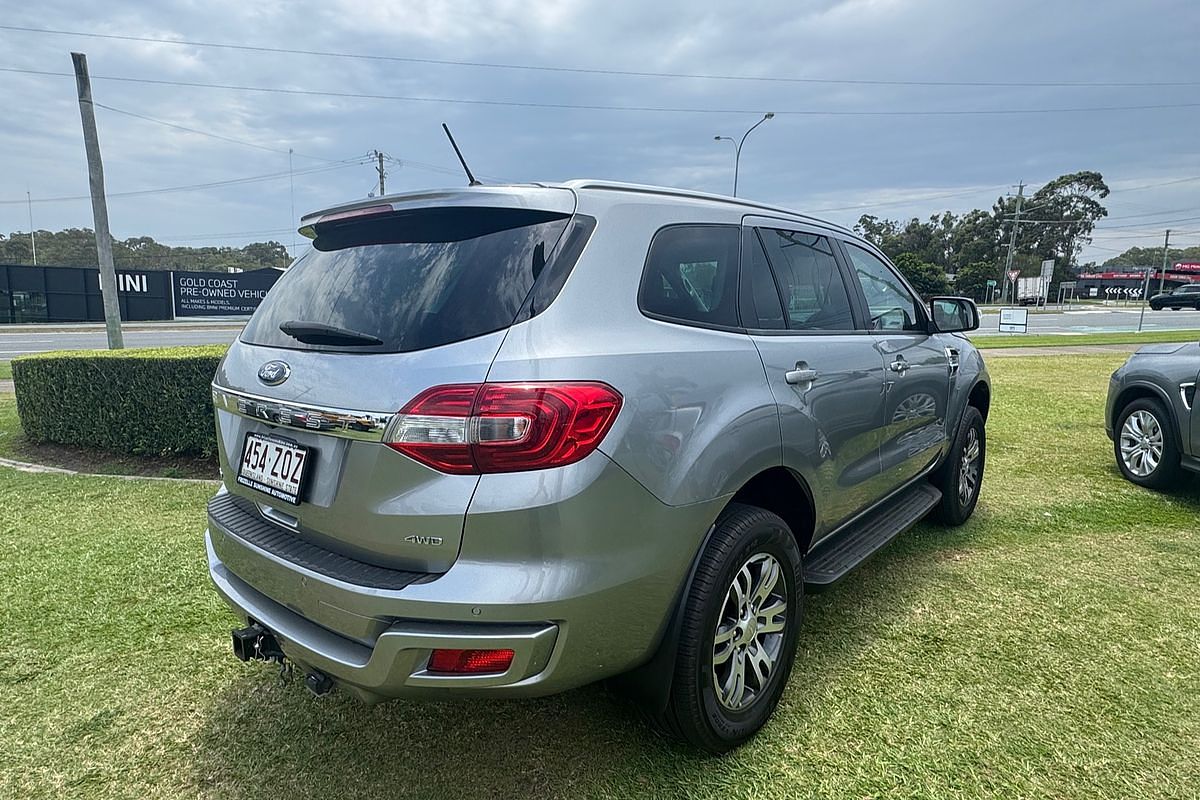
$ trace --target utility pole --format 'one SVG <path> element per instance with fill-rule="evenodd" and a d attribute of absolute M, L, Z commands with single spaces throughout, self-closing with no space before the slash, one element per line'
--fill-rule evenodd
<path fill-rule="evenodd" d="M 291 213 L 289 222 L 289 226 L 292 230 L 292 247 L 288 257 L 295 260 L 298 247 L 296 237 L 297 230 L 296 226 L 297 222 L 295 214 L 294 195 L 293 154 L 293 147 L 288 149 L 290 209 Z"/>
<path fill-rule="evenodd" d="M 1004 271 L 1001 277 L 1002 285 L 1008 290 L 1009 283 L 1008 274 L 1011 270 L 1015 253 L 1015 247 L 1019 225 L 1023 201 L 1023 190 L 1024 186 L 1023 182 L 1019 182 L 1016 209 Z M 1013 291 L 1012 301 L 1015 301 L 1015 291 Z"/>
<path fill-rule="evenodd" d="M 31 197 L 31 193 L 27 190 L 27 200 L 30 228 L 30 234 L 33 266 L 37 266 L 36 243 L 33 221 Z"/>
<path fill-rule="evenodd" d="M 385 182 L 386 174 L 384 166 L 384 154 L 377 150 L 373 152 L 377 159 L 377 170 L 379 178 L 379 196 L 381 197 L 385 195 Z"/>
<path fill-rule="evenodd" d="M 123 349 L 123 343 L 117 285 L 104 187 L 103 171 L 86 58 L 85 54 L 72 52 L 88 166 L 100 276 L 100 280 L 109 349 Z"/>
<path fill-rule="evenodd" d="M 1169 243 L 1170 229 L 1167 229 L 1165 234 L 1162 270 L 1160 277 L 1159 294 L 1164 292 L 1165 277 L 1167 270 L 1169 247 Z"/>

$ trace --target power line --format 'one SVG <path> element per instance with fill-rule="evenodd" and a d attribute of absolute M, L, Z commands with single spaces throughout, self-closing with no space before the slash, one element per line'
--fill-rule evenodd
<path fill-rule="evenodd" d="M 1188 212 L 1196 210 L 1195 208 L 1178 209 L 1161 211 L 1102 218 L 1104 222 L 1149 217 L 1163 216 Z M 1043 224 L 1072 224 L 1083 221 L 1077 218 L 1049 219 L 1036 219 L 1024 218 L 1024 222 Z M 1141 224 L 1152 225 L 1157 225 L 1157 222 L 1149 222 Z M 1013 215 L 1005 215 L 1007 219 Z"/>
<path fill-rule="evenodd" d="M 215 48 L 260 53 L 298 55 L 357 60 L 557 73 L 653 78 L 837 85 L 952 87 L 1128 88 L 1185 87 L 1200 85 L 1200 81 L 970 81 L 867 79 L 854 79 L 643 71 L 633 70 L 439 59 L 304 49 L 101 33 L 5 25 L 0 25 L 0 30 L 28 33 L 73 36 L 101 39 L 197 47 Z"/>
<path fill-rule="evenodd" d="M 194 128 L 168 121 L 117 108 L 93 101 L 95 106 L 112 112 L 175 129 L 235 144 L 283 155 L 287 155 L 289 151 L 226 136 Z M 334 160 L 305 154 L 297 152 L 293 154 L 306 159 L 321 161 L 327 163 L 338 163 Z"/>
<path fill-rule="evenodd" d="M 258 144 L 186 126 L 173 122 L 152 117 L 94 102 L 95 106 L 117 113 L 176 129 L 228 142 L 283 155 L 288 155 L 289 151 Z M 450 175 L 461 175 L 461 170 L 409 159 L 399 159 L 384 153 L 384 159 L 397 165 Z M 330 164 L 341 163 L 339 161 L 293 151 L 293 155 Z M 488 177 L 495 179 L 495 176 L 483 176 Z"/>
<path fill-rule="evenodd" d="M 823 213 L 833 211 L 860 210 L 865 211 L 880 207 L 922 202 L 933 200 L 976 195 L 1003 189 L 1006 185 L 994 186 L 934 195 L 910 197 L 896 200 L 839 207 L 826 207 L 814 209 L 812 213 Z"/>
<path fill-rule="evenodd" d="M 108 193 L 107 198 L 134 197 L 167 193 L 192 191 L 287 178 L 290 172 L 283 172 L 197 184 L 120 192 Z M 352 159 L 330 165 L 315 167 L 295 172 L 294 175 L 311 175 L 338 170 L 367 163 L 364 159 Z M 34 198 L 33 203 L 47 203 L 85 200 L 90 199 L 90 195 Z M 28 202 L 27 199 L 0 200 L 0 204 L 8 205 Z"/>
<path fill-rule="evenodd" d="M 709 108 L 564 103 L 466 98 L 397 95 L 225 84 L 114 76 L 91 75 L 92 79 L 139 84 L 293 95 L 410 102 L 458 104 L 482 106 L 572 110 L 691 114 L 761 114 L 761 108 Z M 777 115 L 812 117 L 823 116 L 846 117 L 915 117 L 1043 115 L 1082 113 L 1165 110 L 1200 107 L 1200 103 L 1164 103 L 1160 104 L 1020 109 L 850 110 L 818 109 L 790 109 L 773 111 Z M 69 73 L 8 67 L 0 67 L 1 72 L 60 77 L 72 77 Z"/>
<path fill-rule="evenodd" d="M 1118 225 L 1106 226 L 1101 230 L 1129 229 L 1130 228 L 1161 228 L 1161 226 L 1178 222 L 1186 222 L 1200 220 L 1200 216 L 1187 217 L 1165 220 L 1161 220 L 1125 225 Z"/>
<path fill-rule="evenodd" d="M 1111 190 L 1122 192 L 1122 193 L 1178 184 L 1187 182 L 1200 181 L 1200 176 L 1189 177 L 1131 187 Z"/>

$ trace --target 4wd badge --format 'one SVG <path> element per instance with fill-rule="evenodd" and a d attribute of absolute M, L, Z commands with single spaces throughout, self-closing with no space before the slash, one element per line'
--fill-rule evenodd
<path fill-rule="evenodd" d="M 413 544 L 435 546 L 440 546 L 443 541 L 443 537 L 432 536 L 410 535 L 404 538 L 404 541 Z"/>

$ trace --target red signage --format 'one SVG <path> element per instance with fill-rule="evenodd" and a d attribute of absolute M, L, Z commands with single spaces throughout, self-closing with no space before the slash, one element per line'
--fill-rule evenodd
<path fill-rule="evenodd" d="M 1200 263 L 1190 262 L 1182 262 L 1174 264 L 1174 270 L 1178 272 L 1189 272 L 1200 273 Z"/>
<path fill-rule="evenodd" d="M 1143 280 L 1146 272 L 1122 272 L 1110 271 L 1097 273 L 1082 273 L 1077 278 L 1085 280 L 1091 279 L 1112 280 Z M 1194 274 L 1168 272 L 1165 276 L 1167 280 L 1187 282 L 1200 282 L 1200 275 Z M 1152 277 L 1156 279 L 1160 273 L 1152 273 Z"/>

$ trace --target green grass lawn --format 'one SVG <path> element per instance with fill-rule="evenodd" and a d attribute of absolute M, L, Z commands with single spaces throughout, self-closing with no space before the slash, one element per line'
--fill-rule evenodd
<path fill-rule="evenodd" d="M 593 687 L 538 701 L 437 704 L 398 702 L 367 709 L 341 694 L 314 700 L 299 683 L 281 684 L 270 667 L 235 662 L 226 639 L 236 621 L 209 587 L 201 535 L 207 487 L 87 477 L 34 476 L 0 469 L 0 797 L 253 798 L 414 797 L 1032 798 L 1197 797 L 1200 754 L 1200 492 L 1197 481 L 1173 497 L 1141 490 L 1119 479 L 1101 421 L 1107 377 L 1123 356 L 996 359 L 988 466 L 978 514 L 960 530 L 919 526 L 831 592 L 808 599 L 796 671 L 777 715 L 761 736 L 726 759 L 708 759 L 655 735 L 626 704 Z"/>
<path fill-rule="evenodd" d="M 0 380 L 12 380 L 12 373 L 11 362 L 6 360 L 0 360 Z"/>
<path fill-rule="evenodd" d="M 1092 345 L 1141 344 L 1194 341 L 1200 338 L 1200 330 L 1183 330 L 1157 331 L 1078 334 L 1046 334 L 976 335 L 970 339 L 979 349 L 995 349 L 1004 348 L 1058 346 L 1070 347 Z"/>
<path fill-rule="evenodd" d="M 217 480 L 218 472 L 215 458 L 207 459 L 189 456 L 141 456 L 109 452 L 93 448 L 35 443 L 27 438 L 20 424 L 14 394 L 0 392 L 0 458 L 69 469 L 86 473 Z"/>

